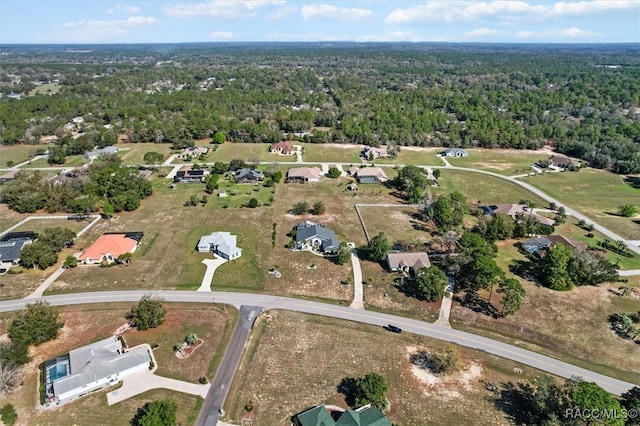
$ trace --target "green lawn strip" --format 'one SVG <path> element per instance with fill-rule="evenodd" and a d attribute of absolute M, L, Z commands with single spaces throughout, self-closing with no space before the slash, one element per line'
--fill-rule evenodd
<path fill-rule="evenodd" d="M 340 146 L 320 144 L 313 144 L 301 143 L 303 150 L 303 160 L 306 162 L 334 162 L 360 164 L 362 163 L 362 159 L 360 157 L 361 147 L 357 146 L 352 146 L 347 144 Z"/>
<path fill-rule="evenodd" d="M 512 182 L 496 177 L 485 175 L 481 175 L 475 172 L 443 169 L 442 174 L 439 180 L 439 187 L 432 188 L 435 194 L 442 194 L 457 190 L 466 195 L 468 201 L 483 204 L 510 203 L 517 203 L 523 199 L 531 200 L 539 206 L 547 206 L 548 203 L 534 194 Z"/>
<path fill-rule="evenodd" d="M 12 162 L 12 164 L 16 165 L 28 160 L 36 155 L 36 150 L 41 149 L 46 150 L 51 145 L 45 144 L 30 145 L 21 144 L 9 146 L 5 145 L 0 145 L 0 167 L 3 168 L 7 167 L 7 162 Z"/>
<path fill-rule="evenodd" d="M 619 370 L 612 367 L 588 361 L 574 356 L 568 353 L 561 352 L 540 346 L 536 343 L 527 341 L 521 336 L 507 336 L 495 333 L 491 330 L 475 326 L 471 326 L 453 321 L 450 323 L 454 329 L 464 331 L 496 340 L 526 349 L 583 368 L 615 378 L 640 385 L 640 373 L 636 372 Z"/>
<path fill-rule="evenodd" d="M 532 166 L 535 162 L 549 159 L 549 154 L 533 153 L 525 150 L 519 151 L 508 151 L 484 149 L 468 149 L 469 157 L 451 158 L 446 158 L 452 166 L 475 168 L 505 175 L 511 175 L 529 173 L 533 172 Z"/>

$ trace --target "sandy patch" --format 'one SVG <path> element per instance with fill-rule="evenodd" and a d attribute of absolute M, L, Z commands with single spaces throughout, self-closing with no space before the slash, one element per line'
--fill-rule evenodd
<path fill-rule="evenodd" d="M 491 169 L 500 170 L 508 170 L 514 167 L 514 163 L 483 163 L 479 162 L 477 163 L 473 163 L 477 166 Z"/>
<path fill-rule="evenodd" d="M 445 376 L 437 375 L 428 370 L 412 363 L 411 368 L 412 375 L 423 385 L 423 391 L 426 396 L 433 397 L 443 401 L 449 401 L 453 399 L 459 399 L 464 397 L 462 391 L 470 392 L 474 391 L 476 387 L 475 385 L 482 376 L 483 370 L 479 364 L 471 362 L 464 368 L 455 373 Z M 424 349 L 411 346 L 406 347 L 408 360 L 413 355 Z"/>

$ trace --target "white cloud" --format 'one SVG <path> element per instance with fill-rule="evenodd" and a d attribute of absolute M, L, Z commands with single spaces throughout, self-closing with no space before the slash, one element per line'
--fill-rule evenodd
<path fill-rule="evenodd" d="M 116 4 L 115 6 L 107 9 L 107 13 L 109 14 L 122 13 L 133 14 L 138 13 L 140 9 L 138 6 L 130 5 L 124 5 Z"/>
<path fill-rule="evenodd" d="M 415 37 L 412 32 L 396 31 L 390 33 L 374 35 L 367 35 L 356 38 L 356 41 L 367 42 L 382 42 L 405 41 L 415 41 Z"/>
<path fill-rule="evenodd" d="M 286 0 L 210 0 L 206 2 L 196 3 L 181 3 L 169 4 L 164 7 L 164 13 L 170 16 L 179 17 L 207 16 L 234 19 L 251 16 L 255 16 L 257 10 L 265 7 L 285 5 Z"/>
<path fill-rule="evenodd" d="M 499 0 L 483 1 L 435 1 L 431 0 L 422 4 L 403 9 L 399 8 L 392 11 L 386 18 L 384 22 L 395 24 L 409 22 L 431 21 L 436 22 L 471 22 L 487 18 L 509 21 L 524 19 L 547 19 L 555 17 L 584 15 L 594 13 L 603 13 L 609 11 L 636 9 L 640 10 L 640 3 L 636 0 L 606 0 L 580 1 L 576 3 L 562 2 L 535 4 L 520 0 L 506 1 Z"/>
<path fill-rule="evenodd" d="M 293 14 L 297 9 L 295 6 L 284 6 L 268 14 L 265 18 L 266 21 L 275 21 L 283 19 Z"/>
<path fill-rule="evenodd" d="M 503 34 L 506 32 L 504 31 L 487 28 L 479 28 L 465 33 L 464 34 L 465 37 L 484 37 L 496 35 Z"/>
<path fill-rule="evenodd" d="M 48 35 L 47 42 L 71 43 L 84 42 L 99 42 L 110 41 L 116 39 L 120 41 L 126 40 L 128 36 L 138 30 L 152 26 L 160 23 L 155 17 L 135 16 L 131 16 L 126 19 L 106 20 L 85 20 L 70 22 L 64 24 L 60 26 L 61 30 L 55 32 L 54 36 Z"/>
<path fill-rule="evenodd" d="M 210 35 L 212 39 L 217 40 L 228 40 L 234 38 L 234 33 L 229 31 L 218 31 L 216 32 L 212 32 Z"/>
<path fill-rule="evenodd" d="M 600 33 L 594 32 L 573 27 L 562 30 L 552 30 L 534 31 L 524 30 L 516 32 L 515 36 L 520 39 L 537 40 L 560 41 L 566 41 L 580 39 L 594 39 L 604 36 Z"/>
<path fill-rule="evenodd" d="M 309 5 L 302 7 L 302 15 L 305 21 L 319 18 L 322 19 L 334 19 L 340 21 L 362 21 L 370 19 L 373 15 L 372 11 L 367 9 L 338 7 L 326 4 L 321 4 L 317 5 Z"/>

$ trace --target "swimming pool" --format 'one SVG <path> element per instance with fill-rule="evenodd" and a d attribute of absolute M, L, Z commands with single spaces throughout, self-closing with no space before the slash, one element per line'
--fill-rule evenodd
<path fill-rule="evenodd" d="M 53 382 L 68 375 L 69 374 L 68 369 L 68 365 L 65 363 L 61 363 L 53 366 L 49 369 L 48 374 L 49 378 L 49 382 Z"/>

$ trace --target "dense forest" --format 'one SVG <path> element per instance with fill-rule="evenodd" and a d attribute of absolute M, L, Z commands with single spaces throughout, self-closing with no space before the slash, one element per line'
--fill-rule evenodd
<path fill-rule="evenodd" d="M 596 168 L 607 168 L 618 173 L 640 173 L 640 47 L 636 45 L 496 45 L 309 43 L 97 46 L 3 46 L 0 65 L 0 133 L 0 144 L 37 143 L 43 135 L 65 136 L 65 126 L 72 118 L 82 116 L 83 146 L 113 144 L 119 136 L 131 142 L 179 143 L 223 132 L 231 142 L 273 142 L 290 136 L 313 143 L 347 143 L 405 145 L 535 149 L 550 143 L 560 152 L 583 158 Z M 34 89 L 43 84 L 53 85 L 57 90 L 33 95 Z"/>

